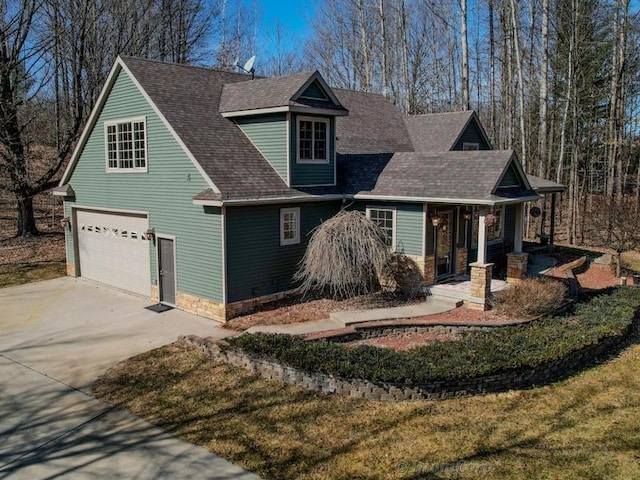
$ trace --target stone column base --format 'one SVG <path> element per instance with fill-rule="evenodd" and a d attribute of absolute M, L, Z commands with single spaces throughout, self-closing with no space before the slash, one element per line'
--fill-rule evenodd
<path fill-rule="evenodd" d="M 490 263 L 486 264 L 475 262 L 470 264 L 471 270 L 471 276 L 470 295 L 476 299 L 476 302 L 470 302 L 466 305 L 470 308 L 484 311 L 489 309 L 489 304 L 488 302 L 491 291 L 491 287 L 492 271 L 494 264 Z"/>
<path fill-rule="evenodd" d="M 67 262 L 66 265 L 66 275 L 69 276 L 75 277 L 77 276 L 76 273 L 75 264 L 70 262 Z"/>
<path fill-rule="evenodd" d="M 528 253 L 519 253 L 513 252 L 508 254 L 507 255 L 507 282 L 513 284 L 521 282 L 526 276 L 528 260 Z"/>
<path fill-rule="evenodd" d="M 156 285 L 151 285 L 150 287 L 150 291 L 151 299 L 156 302 L 160 301 L 159 300 L 159 287 Z"/>
<path fill-rule="evenodd" d="M 427 284 L 431 284 L 435 283 L 436 275 L 435 256 L 424 256 L 423 271 L 423 279 Z"/>

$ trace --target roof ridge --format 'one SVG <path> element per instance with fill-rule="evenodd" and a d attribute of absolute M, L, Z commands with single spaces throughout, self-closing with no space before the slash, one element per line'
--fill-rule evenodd
<path fill-rule="evenodd" d="M 331 87 L 334 91 L 338 90 L 341 91 L 349 92 L 366 95 L 376 96 L 381 97 L 385 99 L 391 103 L 391 101 L 385 97 L 382 93 L 372 92 L 368 92 L 346 88 L 336 87 Z"/>
<path fill-rule="evenodd" d="M 471 114 L 475 112 L 475 110 L 464 110 L 460 111 L 453 111 L 437 112 L 417 114 L 408 114 L 402 115 L 406 118 L 410 118 L 428 116 L 442 115 L 459 114 Z"/>
<path fill-rule="evenodd" d="M 215 72 L 250 78 L 250 74 L 239 72 L 232 72 L 218 68 L 199 65 L 195 65 L 183 63 L 171 62 L 127 55 L 118 55 L 126 64 L 126 60 L 140 61 L 150 63 L 169 66 L 173 66 L 193 69 L 211 72 Z M 258 77 L 258 79 L 267 78 L 273 78 L 271 77 Z"/>

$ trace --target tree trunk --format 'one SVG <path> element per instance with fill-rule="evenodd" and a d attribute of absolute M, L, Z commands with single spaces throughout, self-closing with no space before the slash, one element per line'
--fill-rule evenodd
<path fill-rule="evenodd" d="M 548 27 L 549 19 L 549 0 L 543 0 L 542 13 L 541 60 L 540 62 L 541 66 L 539 96 L 539 132 L 538 145 L 539 153 L 537 175 L 543 178 L 546 174 L 547 146 L 547 105 L 548 77 L 549 55 L 548 49 L 549 47 L 549 31 Z"/>
<path fill-rule="evenodd" d="M 26 236 L 37 235 L 38 231 L 36 227 L 33 206 L 33 197 L 27 196 L 17 196 L 17 231 L 16 236 Z"/>
<path fill-rule="evenodd" d="M 462 64 L 461 68 L 462 72 L 462 110 L 470 110 L 470 100 L 469 77 L 468 52 L 467 24 L 468 20 L 467 13 L 467 0 L 460 0 L 460 15 L 461 36 Z"/>

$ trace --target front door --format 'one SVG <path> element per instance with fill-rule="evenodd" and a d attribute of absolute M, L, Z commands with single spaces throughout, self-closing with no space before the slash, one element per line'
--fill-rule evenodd
<path fill-rule="evenodd" d="M 160 301 L 166 304 L 175 305 L 175 273 L 174 250 L 174 240 L 165 238 L 158 238 L 158 254 L 159 276 L 159 285 Z"/>
<path fill-rule="evenodd" d="M 441 277 L 449 275 L 453 273 L 453 247 L 453 215 L 452 211 L 447 211 L 445 212 L 437 212 L 441 219 L 437 228 L 436 239 L 437 254 L 436 257 L 436 273 L 437 277 Z"/>

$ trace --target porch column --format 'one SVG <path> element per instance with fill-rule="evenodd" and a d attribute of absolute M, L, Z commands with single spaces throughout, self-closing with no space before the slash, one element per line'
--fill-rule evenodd
<path fill-rule="evenodd" d="M 550 231 L 550 236 L 549 241 L 550 247 L 554 245 L 555 224 L 556 206 L 556 201 L 557 193 L 552 193 L 551 202 L 551 208 Z"/>
<path fill-rule="evenodd" d="M 523 212 L 524 208 L 524 204 L 520 203 L 515 205 L 515 221 L 514 244 L 514 253 L 522 253 L 523 238 L 524 230 L 524 217 Z"/>
<path fill-rule="evenodd" d="M 485 220 L 488 213 L 488 206 L 480 206 L 479 209 L 478 234 L 477 259 L 477 263 L 482 265 L 486 264 L 487 252 L 487 244 L 486 229 Z"/>

